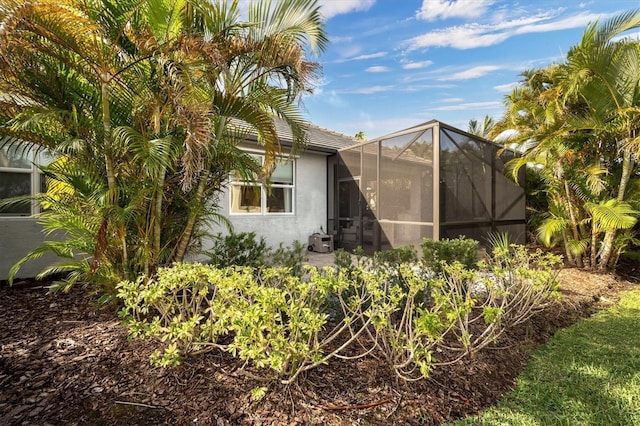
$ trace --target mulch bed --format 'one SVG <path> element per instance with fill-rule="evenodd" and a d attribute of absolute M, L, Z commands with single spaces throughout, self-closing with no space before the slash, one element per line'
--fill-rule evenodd
<path fill-rule="evenodd" d="M 119 424 L 294 425 L 308 424 L 339 425 L 436 424 L 476 412 L 494 403 L 513 386 L 533 350 L 559 329 L 614 301 L 619 291 L 635 284 L 610 275 L 598 275 L 576 270 L 564 270 L 561 275 L 565 300 L 561 306 L 538 315 L 477 356 L 434 371 L 429 379 L 414 383 L 398 383 L 385 366 L 370 359 L 358 361 L 335 361 L 309 372 L 292 385 L 284 386 L 275 381 L 265 381 L 263 374 L 222 353 L 214 353 L 188 358 L 180 367 L 165 369 L 150 367 L 149 354 L 155 349 L 152 342 L 129 340 L 114 311 L 95 309 L 95 302 L 79 287 L 66 294 L 48 295 L 43 283 L 24 283 L 9 287 L 4 284 L 0 287 L 0 425 Z M 258 401 L 251 400 L 251 390 L 263 386 L 269 387 L 266 396 Z"/>

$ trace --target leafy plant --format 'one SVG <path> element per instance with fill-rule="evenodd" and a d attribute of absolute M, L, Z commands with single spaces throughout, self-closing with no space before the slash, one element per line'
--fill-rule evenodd
<path fill-rule="evenodd" d="M 449 263 L 441 262 L 442 273 L 438 275 L 428 274 L 423 264 L 400 264 L 394 267 L 388 264 L 374 268 L 380 288 L 376 290 L 366 287 L 376 296 L 371 299 L 372 306 L 366 306 L 370 313 L 375 313 L 370 339 L 375 342 L 376 350 L 399 378 L 412 381 L 427 377 L 432 369 L 474 354 L 488 345 L 494 343 L 507 329 L 523 322 L 536 312 L 549 306 L 559 298 L 557 275 L 561 261 L 560 257 L 538 251 L 530 253 L 525 246 L 511 245 L 504 237 L 496 236 L 492 256 L 487 260 L 479 263 L 472 269 L 456 261 Z M 459 356 L 445 362 L 437 360 L 434 354 L 439 348 L 459 352 Z"/>
<path fill-rule="evenodd" d="M 533 193 L 544 194 L 546 203 L 538 199 L 535 205 L 538 210 L 533 222 L 540 241 L 549 246 L 560 245 L 564 250 L 567 261 L 574 266 L 606 270 L 616 267 L 617 255 L 630 240 L 626 238 L 617 239 L 617 235 L 628 233 L 638 215 L 637 194 L 634 190 L 638 183 L 637 166 L 638 146 L 638 112 L 640 83 L 638 41 L 619 36 L 640 26 L 640 11 L 630 10 L 601 22 L 592 22 L 587 26 L 579 43 L 569 49 L 564 61 L 543 68 L 523 71 L 523 82 L 509 95 L 504 118 L 493 127 L 492 136 L 509 134 L 505 144 L 518 146 L 519 155 L 508 163 L 514 178 L 523 167 L 534 168 L 538 187 Z"/>
<path fill-rule="evenodd" d="M 216 266 L 223 268 L 229 266 L 244 266 L 256 268 L 262 267 L 265 263 L 265 259 L 268 249 L 265 239 L 261 237 L 258 239 L 255 232 L 249 232 L 233 233 L 226 235 L 218 234 L 211 249 L 207 253 L 210 258 L 210 263 Z"/>
<path fill-rule="evenodd" d="M 199 264 L 177 264 L 170 268 L 160 268 L 154 280 L 142 277 L 135 281 L 123 281 L 117 287 L 124 306 L 121 311 L 131 337 L 154 338 L 164 343 L 164 349 L 155 351 L 150 360 L 156 365 L 169 366 L 179 363 L 182 356 L 218 348 L 254 365 L 272 371 L 284 383 L 291 383 L 302 373 L 338 357 L 348 359 L 372 356 L 384 359 L 397 377 L 406 380 L 418 380 L 428 376 L 432 369 L 444 363 L 433 356 L 440 347 L 460 352 L 457 359 L 471 355 L 497 340 L 507 328 L 519 324 L 554 301 L 557 295 L 557 267 L 561 258 L 540 252 L 529 252 L 525 247 L 500 243 L 495 246 L 491 257 L 473 270 L 458 262 L 442 263 L 443 273 L 437 276 L 420 262 L 412 264 L 374 261 L 370 258 L 360 258 L 358 265 L 349 264 L 343 269 L 308 267 L 302 276 L 293 275 L 290 268 L 217 267 Z M 328 312 L 329 302 L 338 315 Z"/>
<path fill-rule="evenodd" d="M 425 266 L 437 273 L 443 273 L 442 263 L 451 264 L 454 262 L 458 262 L 470 269 L 474 269 L 476 264 L 479 259 L 478 248 L 478 241 L 462 236 L 455 239 L 444 239 L 437 241 L 429 239 L 424 239 L 421 245 L 422 251 L 422 261 Z"/>
<path fill-rule="evenodd" d="M 373 263 L 376 264 L 399 265 L 405 263 L 413 263 L 417 262 L 418 258 L 417 254 L 413 246 L 404 246 L 374 253 L 373 259 Z"/>
<path fill-rule="evenodd" d="M 40 218 L 47 229 L 63 236 L 63 243 L 48 242 L 25 257 L 26 262 L 47 250 L 65 254 L 65 263 L 51 267 L 73 273 L 66 288 L 76 282 L 110 283 L 102 290 L 110 292 L 119 280 L 135 280 L 140 274 L 151 278 L 158 267 L 182 261 L 200 247 L 207 223 L 224 220 L 216 212 L 218 198 L 233 170 L 248 179 L 267 178 L 281 148 L 275 122 L 281 119 L 291 132 L 294 152 L 306 142 L 305 124 L 295 103 L 311 86 L 318 66 L 306 56 L 322 51 L 327 40 L 318 6 L 314 0 L 284 0 L 273 6 L 269 1 L 253 2 L 242 20 L 238 2 L 218 2 L 153 0 L 91 1 L 70 0 L 63 3 L 45 0 L 31 3 L 8 1 L 0 10 L 3 25 L 0 49 L 0 145 L 47 149 L 65 161 L 46 172 L 47 178 L 62 181 L 69 190 L 43 198 L 48 209 Z M 263 169 L 237 146 L 253 133 L 266 153 Z M 22 262 L 11 271 L 11 280 Z"/>
<path fill-rule="evenodd" d="M 268 251 L 267 258 L 267 266 L 288 268 L 293 275 L 300 277 L 304 274 L 304 264 L 308 259 L 306 246 L 302 243 L 298 241 L 294 241 L 290 247 L 284 247 L 282 243 L 275 250 L 271 249 Z"/>
<path fill-rule="evenodd" d="M 268 247 L 263 237 L 258 238 L 255 232 L 245 232 L 237 233 L 233 232 L 227 235 L 218 234 L 211 249 L 205 253 L 210 257 L 209 263 L 221 268 L 229 266 L 245 266 L 260 269 L 264 267 L 281 267 L 288 268 L 291 274 L 301 277 L 304 272 L 304 264 L 308 259 L 306 247 L 298 241 L 294 241 L 291 246 L 285 247 L 282 243 L 275 249 Z"/>
<path fill-rule="evenodd" d="M 129 329 L 131 338 L 156 338 L 166 344 L 164 351 L 156 350 L 151 359 L 155 365 L 170 366 L 179 363 L 181 356 L 219 348 L 249 362 L 259 368 L 267 368 L 275 372 L 286 383 L 290 383 L 302 372 L 314 368 L 343 353 L 363 332 L 374 316 L 363 307 L 372 295 L 346 276 L 328 269 L 324 275 L 313 268 L 309 269 L 309 283 L 291 274 L 288 268 L 264 268 L 257 271 L 248 267 L 217 268 L 211 265 L 193 264 L 178 264 L 170 268 L 159 268 L 156 278 L 150 280 L 142 277 L 136 281 L 124 281 L 118 284 L 118 294 L 124 306 L 120 313 Z M 329 294 L 343 295 L 348 289 L 351 295 L 348 300 L 338 295 L 339 303 L 345 313 L 343 320 L 330 330 L 325 330 L 327 315 L 320 309 Z M 337 345 L 330 346 L 338 337 L 342 339 Z"/>
<path fill-rule="evenodd" d="M 345 270 L 351 270 L 367 262 L 364 251 L 360 245 L 350 252 L 341 248 L 334 251 L 334 263 L 338 269 Z"/>

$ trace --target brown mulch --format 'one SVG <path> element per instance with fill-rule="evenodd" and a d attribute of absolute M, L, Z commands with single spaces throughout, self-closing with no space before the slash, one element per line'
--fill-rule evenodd
<path fill-rule="evenodd" d="M 260 373 L 221 353 L 212 353 L 190 358 L 177 368 L 163 369 L 150 367 L 149 355 L 154 348 L 152 342 L 138 340 L 130 342 L 115 313 L 109 310 L 95 311 L 93 299 L 88 298 L 80 287 L 67 294 L 48 295 L 41 282 L 0 287 L 0 425 L 55 425 L 59 424 L 128 425 L 132 424 L 281 425 L 319 424 L 336 425 L 436 424 L 476 412 L 494 403 L 515 384 L 516 377 L 526 364 L 532 351 L 557 330 L 615 301 L 619 291 L 636 284 L 612 275 L 599 275 L 569 268 L 561 273 L 564 304 L 539 315 L 473 358 L 435 370 L 429 379 L 410 384 L 398 383 L 384 366 L 370 359 L 355 361 L 336 361 L 311 371 L 293 385 L 285 386 L 275 381 L 264 381 Z M 262 386 L 269 387 L 266 396 L 258 401 L 251 400 L 251 390 Z"/>

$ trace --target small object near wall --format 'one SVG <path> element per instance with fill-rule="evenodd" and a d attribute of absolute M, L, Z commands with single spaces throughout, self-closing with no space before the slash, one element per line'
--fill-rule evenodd
<path fill-rule="evenodd" d="M 309 236 L 308 247 L 308 251 L 318 252 L 319 253 L 329 253 L 333 251 L 334 244 L 332 235 L 325 234 L 321 233 L 315 233 Z"/>

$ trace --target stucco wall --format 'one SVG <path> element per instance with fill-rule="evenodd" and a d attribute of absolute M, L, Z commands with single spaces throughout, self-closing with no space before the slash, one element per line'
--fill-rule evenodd
<path fill-rule="evenodd" d="M 42 230 L 42 226 L 37 223 L 36 219 L 32 218 L 14 218 L 2 217 L 0 220 L 0 280 L 6 280 L 8 277 L 8 272 L 11 267 L 26 254 L 38 246 L 45 240 L 45 236 Z M 26 263 L 19 271 L 16 278 L 30 278 L 35 276 L 46 266 L 54 262 L 57 258 L 52 254 L 47 254 L 40 258 Z"/>
<path fill-rule="evenodd" d="M 229 215 L 230 205 L 229 192 L 225 191 L 220 200 L 221 213 L 230 219 L 236 232 L 254 232 L 259 236 L 263 236 L 269 246 L 277 247 L 280 242 L 289 247 L 294 241 L 299 241 L 307 245 L 308 237 L 314 232 L 319 232 L 321 225 L 326 233 L 327 211 L 327 156 L 320 154 L 304 152 L 296 160 L 295 172 L 294 207 L 294 214 L 236 215 Z M 213 234 L 227 233 L 224 227 L 213 225 L 210 230 Z M 207 250 L 212 246 L 212 241 L 204 241 L 203 249 Z"/>

